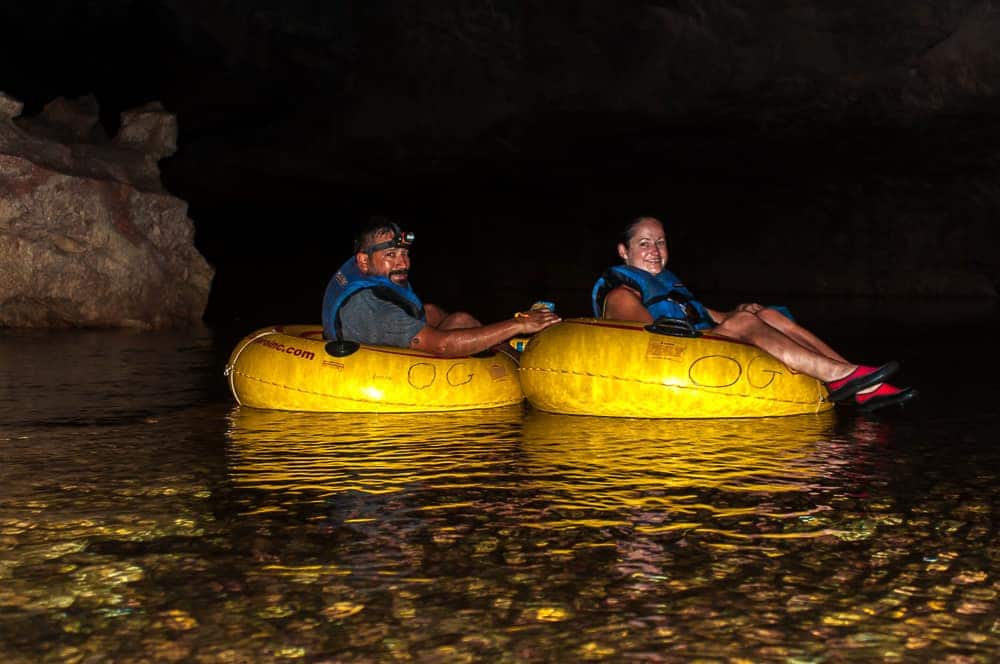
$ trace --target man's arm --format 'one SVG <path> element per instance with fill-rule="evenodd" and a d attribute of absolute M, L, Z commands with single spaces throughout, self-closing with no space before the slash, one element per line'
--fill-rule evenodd
<path fill-rule="evenodd" d="M 410 342 L 410 347 L 436 355 L 450 357 L 471 355 L 486 350 L 515 336 L 533 333 L 560 321 L 560 317 L 547 309 L 517 314 L 515 318 L 479 327 L 459 329 L 441 330 L 428 325 L 424 326 Z"/>

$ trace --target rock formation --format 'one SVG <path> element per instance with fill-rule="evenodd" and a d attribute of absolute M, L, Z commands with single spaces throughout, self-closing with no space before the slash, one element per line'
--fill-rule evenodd
<path fill-rule="evenodd" d="M 22 103 L 0 92 L 0 327 L 73 327 L 78 326 L 156 328 L 184 325 L 200 320 L 207 303 L 213 270 L 193 245 L 194 227 L 187 215 L 187 204 L 163 190 L 156 162 L 176 150 L 177 121 L 156 102 L 122 114 L 120 132 L 110 141 L 99 123 L 97 103 L 92 97 L 70 100 L 60 98 L 48 104 L 37 117 L 21 118 Z"/>

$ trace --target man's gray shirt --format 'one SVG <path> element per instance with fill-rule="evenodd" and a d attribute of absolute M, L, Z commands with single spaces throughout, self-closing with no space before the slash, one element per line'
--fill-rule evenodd
<path fill-rule="evenodd" d="M 352 296 L 340 309 L 340 318 L 343 338 L 367 344 L 408 348 L 412 339 L 425 326 L 424 322 L 408 314 L 396 304 L 379 298 L 369 289 L 365 289 Z"/>

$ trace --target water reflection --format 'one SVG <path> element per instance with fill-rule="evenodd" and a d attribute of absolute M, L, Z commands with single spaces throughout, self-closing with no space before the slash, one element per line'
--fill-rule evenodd
<path fill-rule="evenodd" d="M 629 526 L 642 533 L 698 530 L 737 539 L 789 536 L 789 528 L 775 526 L 776 534 L 760 527 L 763 519 L 789 521 L 824 508 L 807 504 L 781 515 L 774 502 L 782 493 L 807 493 L 824 471 L 817 446 L 831 437 L 835 420 L 833 413 L 775 418 L 700 420 L 654 420 L 568 416 L 533 412 L 525 419 L 521 459 L 525 472 L 545 495 L 548 527 L 572 527 L 599 524 Z M 798 529 L 800 535 L 808 534 L 808 529 Z"/>
<path fill-rule="evenodd" d="M 231 414 L 228 436 L 230 477 L 235 487 L 268 491 L 277 494 L 267 509 L 282 509 L 299 502 L 324 501 L 344 493 L 377 495 L 416 491 L 431 492 L 503 490 L 517 494 L 523 509 L 538 501 L 547 505 L 539 525 L 558 527 L 572 525 L 572 520 L 553 520 L 560 510 L 605 514 L 596 521 L 605 522 L 615 514 L 645 512 L 672 521 L 671 528 L 683 527 L 679 517 L 702 513 L 718 516 L 739 514 L 752 504 L 752 512 L 766 511 L 766 498 L 786 492 L 808 492 L 831 459 L 823 459 L 817 445 L 831 439 L 835 421 L 833 413 L 777 418 L 709 420 L 651 420 L 566 416 L 524 410 L 518 407 L 452 413 L 409 415 L 283 413 L 236 407 Z M 705 503 L 705 495 L 718 498 Z"/>
<path fill-rule="evenodd" d="M 445 515 L 459 516 L 470 510 L 499 524 L 547 531 L 596 530 L 598 539 L 609 541 L 636 536 L 661 535 L 706 547 L 755 547 L 771 550 L 778 539 L 860 536 L 853 518 L 845 522 L 829 514 L 844 485 L 878 485 L 884 459 L 879 446 L 886 436 L 883 423 L 852 419 L 846 432 L 832 412 L 794 417 L 708 420 L 660 420 L 566 416 L 513 407 L 470 412 L 411 415 L 285 413 L 235 407 L 230 416 L 228 466 L 238 511 L 275 520 L 293 513 L 306 520 L 310 511 L 324 510 L 326 523 L 350 524 L 417 521 L 422 528 L 442 516 L 441 527 L 452 528 Z"/>
<path fill-rule="evenodd" d="M 894 486 L 893 442 L 902 439 L 891 421 L 821 415 L 747 420 L 656 421 L 564 416 L 516 409 L 423 416 L 284 414 L 238 409 L 229 416 L 229 472 L 239 519 L 228 528 L 240 542 L 249 542 L 255 564 L 246 572 L 249 585 L 265 587 L 288 617 L 301 624 L 317 614 L 347 635 L 334 647 L 316 631 L 316 646 L 367 657 L 462 660 L 646 660 L 746 658 L 755 661 L 822 660 L 831 641 L 847 657 L 885 657 L 892 653 L 970 652 L 997 638 L 987 635 L 989 605 L 996 595 L 983 564 L 962 554 L 964 536 L 984 544 L 991 541 L 982 502 L 942 481 L 924 497 Z M 966 511 L 964 518 L 933 523 L 951 501 Z M 966 647 L 944 643 L 961 623 L 970 631 Z M 305 586 L 318 589 L 308 601 L 300 598 Z M 966 617 L 948 618 L 949 605 Z"/>
<path fill-rule="evenodd" d="M 656 420 L 555 415 L 535 411 L 525 417 L 523 449 L 526 461 L 541 474 L 556 472 L 567 473 L 567 484 L 578 484 L 588 494 L 595 488 L 616 488 L 618 478 L 645 477 L 648 482 L 662 488 L 698 486 L 725 490 L 767 492 L 800 489 L 808 478 L 820 471 L 810 460 L 815 456 L 817 443 L 830 438 L 835 421 L 833 413 L 775 418 L 697 420 Z"/>
<path fill-rule="evenodd" d="M 231 478 L 237 488 L 264 489 L 307 500 L 322 500 L 344 491 L 380 495 L 425 487 L 441 490 L 485 485 L 509 463 L 517 442 L 515 433 L 522 419 L 522 406 L 447 413 L 392 414 L 358 413 L 288 413 L 236 407 L 231 414 L 228 434 Z"/>

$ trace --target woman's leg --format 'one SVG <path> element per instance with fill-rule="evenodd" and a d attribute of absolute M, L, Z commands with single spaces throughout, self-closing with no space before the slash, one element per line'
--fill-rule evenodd
<path fill-rule="evenodd" d="M 776 310 L 768 308 L 764 308 L 756 314 L 763 322 L 779 331 L 800 345 L 817 353 L 844 364 L 852 364 L 813 333 L 795 322 Z"/>
<path fill-rule="evenodd" d="M 833 381 L 845 377 L 857 367 L 830 350 L 829 354 L 821 352 L 810 343 L 800 343 L 799 338 L 786 333 L 778 327 L 749 312 L 736 312 L 719 325 L 712 329 L 713 334 L 753 344 L 772 355 L 794 371 L 806 374 L 825 382 Z M 785 316 L 780 317 L 791 323 Z M 817 339 L 818 344 L 826 345 Z"/>
<path fill-rule="evenodd" d="M 759 318 L 772 327 L 777 329 L 804 347 L 808 348 L 819 354 L 840 362 L 852 364 L 811 332 L 775 309 L 765 308 L 755 314 Z M 858 394 L 863 395 L 875 392 L 881 388 L 884 383 L 876 383 L 868 387 L 861 389 Z M 888 389 L 897 392 L 901 391 L 887 383 Z"/>

